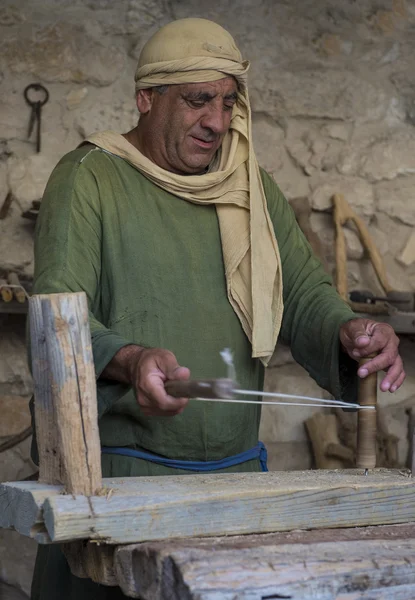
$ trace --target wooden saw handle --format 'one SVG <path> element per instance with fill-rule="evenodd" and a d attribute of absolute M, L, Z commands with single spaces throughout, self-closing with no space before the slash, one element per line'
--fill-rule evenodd
<path fill-rule="evenodd" d="M 374 406 L 376 410 L 358 410 L 357 441 L 357 459 L 356 464 L 357 468 L 372 469 L 376 467 L 376 443 L 377 421 L 376 409 L 377 399 L 377 372 L 369 374 L 366 378 L 359 381 L 358 397 L 358 401 L 361 406 Z M 372 355 L 359 360 L 359 368 L 363 366 L 370 360 L 376 356 Z"/>
<path fill-rule="evenodd" d="M 231 379 L 223 378 L 218 379 L 204 380 L 186 380 L 188 381 L 179 380 L 167 381 L 165 384 L 165 391 L 171 396 L 175 397 L 194 398 L 198 397 L 209 398 L 233 398 L 234 396 L 233 392 L 235 385 Z"/>

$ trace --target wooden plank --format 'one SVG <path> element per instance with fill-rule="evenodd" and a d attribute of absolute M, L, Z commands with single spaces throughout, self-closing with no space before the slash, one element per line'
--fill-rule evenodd
<path fill-rule="evenodd" d="M 67 492 L 89 496 L 95 494 L 100 490 L 102 481 L 97 413 L 96 386 L 88 318 L 88 307 L 85 293 L 38 295 L 30 298 L 30 328 L 32 344 L 33 373 L 35 384 L 35 410 L 40 462 L 40 480 L 50 484 L 63 483 Z"/>
<path fill-rule="evenodd" d="M 342 593 L 336 596 L 334 600 L 414 600 L 415 596 L 415 585 L 404 585 L 402 586 L 397 586 L 380 588 L 369 590 L 363 592 L 359 591 L 348 594 L 344 594 Z"/>
<path fill-rule="evenodd" d="M 363 597 L 377 599 L 381 596 L 370 595 L 369 591 L 403 589 L 403 594 L 411 590 L 413 595 L 406 598 L 415 598 L 415 539 L 352 541 L 300 544 L 262 545 L 259 536 L 252 542 L 249 535 L 245 545 L 240 539 L 236 547 L 232 547 L 232 539 L 227 542 L 225 548 L 203 541 L 200 545 L 183 541 L 140 544 L 133 547 L 119 547 L 115 554 L 115 570 L 118 581 L 125 595 L 144 600 L 165 600 L 173 598 L 184 600 L 261 600 L 269 598 L 292 598 L 296 600 L 348 600 Z M 396 597 L 391 595 L 385 597 L 391 599 Z"/>
<path fill-rule="evenodd" d="M 241 549 L 296 544 L 307 544 L 379 540 L 380 545 L 384 541 L 415 539 L 415 523 L 412 524 L 357 528 L 284 532 L 269 534 L 255 534 L 240 536 L 224 536 L 213 538 L 197 538 L 116 546 L 83 541 L 69 544 L 70 552 L 66 555 L 73 574 L 82 578 L 88 577 L 100 584 L 110 586 L 118 585 L 122 582 L 123 587 L 136 595 L 142 587 L 142 582 L 145 571 L 148 571 L 148 566 L 141 564 L 140 556 L 144 554 L 147 561 L 161 549 L 171 552 L 180 548 L 190 551 L 202 549 L 216 552 L 218 550 L 232 550 L 235 554 Z M 118 561 L 118 567 L 116 571 L 114 558 L 121 551 L 123 560 Z M 161 581 L 159 573 L 154 581 Z"/>
<path fill-rule="evenodd" d="M 44 493 L 43 520 L 51 540 L 58 542 L 80 539 L 104 540 L 108 543 L 115 544 L 180 537 L 230 535 L 320 528 L 349 527 L 415 521 L 415 482 L 399 471 L 375 470 L 365 477 L 360 470 L 338 471 L 318 471 L 193 475 L 158 477 L 104 479 L 103 495 L 90 497 L 58 494 L 56 489 L 38 483 L 38 498 Z M 1 485 L 0 490 L 11 487 L 16 495 L 32 490 L 37 482 L 21 482 Z"/>

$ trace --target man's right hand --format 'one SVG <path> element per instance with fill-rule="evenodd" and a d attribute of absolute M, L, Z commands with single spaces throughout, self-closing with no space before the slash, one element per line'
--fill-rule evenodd
<path fill-rule="evenodd" d="M 156 348 L 145 348 L 134 345 L 128 345 L 119 350 L 102 374 L 102 377 L 113 379 L 132 385 L 135 391 L 137 402 L 146 416 L 175 416 L 183 411 L 188 402 L 188 398 L 175 398 L 168 395 L 165 390 L 164 383 L 169 380 L 187 380 L 191 376 L 188 368 L 179 365 L 173 353 L 167 350 Z"/>

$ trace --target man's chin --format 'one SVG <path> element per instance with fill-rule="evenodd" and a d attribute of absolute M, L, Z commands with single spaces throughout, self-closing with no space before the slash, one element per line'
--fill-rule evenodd
<path fill-rule="evenodd" d="M 207 169 L 212 159 L 210 156 L 209 160 L 206 156 L 200 157 L 194 156 L 183 162 L 183 171 L 186 174 L 203 174 Z"/>

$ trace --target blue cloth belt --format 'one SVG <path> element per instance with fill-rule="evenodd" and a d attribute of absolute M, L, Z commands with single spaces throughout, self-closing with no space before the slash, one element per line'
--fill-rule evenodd
<path fill-rule="evenodd" d="M 198 461 L 178 460 L 166 458 L 149 452 L 123 447 L 102 447 L 101 451 L 105 454 L 114 454 L 127 456 L 149 461 L 169 467 L 193 471 L 200 471 L 205 472 L 218 470 L 240 464 L 253 459 L 259 459 L 262 471 L 268 471 L 267 464 L 267 451 L 263 442 L 258 442 L 256 446 L 246 451 L 220 460 L 210 461 Z"/>

